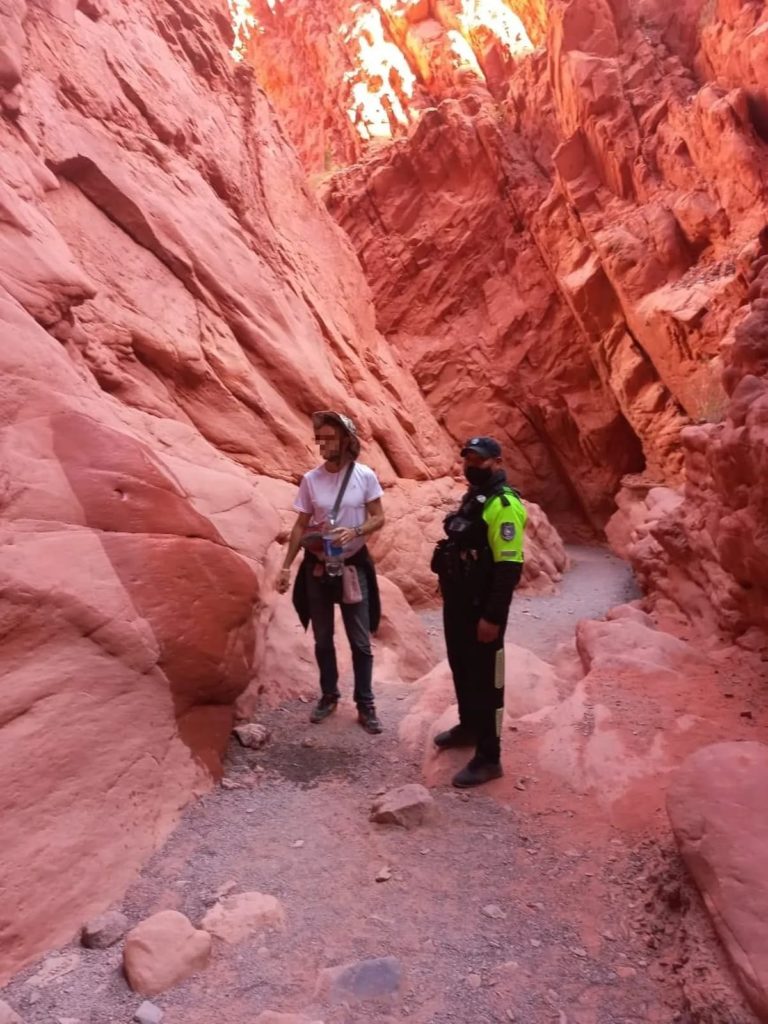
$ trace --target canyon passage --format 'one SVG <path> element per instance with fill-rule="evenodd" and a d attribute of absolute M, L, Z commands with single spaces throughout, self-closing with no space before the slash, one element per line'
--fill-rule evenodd
<path fill-rule="evenodd" d="M 0 558 L 3 682 L 0 688 L 0 1022 L 185 1021 L 340 1022 L 749 1022 L 768 1019 L 768 747 L 764 741 L 768 646 L 768 4 L 756 0 L 493 0 L 0 0 Z M 373 678 L 385 733 L 369 737 L 353 721 L 350 654 L 337 627 L 344 700 L 331 722 L 308 724 L 318 685 L 312 643 L 276 586 L 301 475 L 318 463 L 309 417 L 320 408 L 350 415 L 384 490 L 385 528 L 370 541 L 383 599 Z M 430 554 L 463 490 L 459 448 L 473 434 L 494 435 L 528 510 L 525 572 L 507 626 L 502 779 L 464 795 L 449 786 L 462 752 L 436 753 L 431 737 L 457 720 Z M 251 747 L 232 731 L 251 724 Z"/>

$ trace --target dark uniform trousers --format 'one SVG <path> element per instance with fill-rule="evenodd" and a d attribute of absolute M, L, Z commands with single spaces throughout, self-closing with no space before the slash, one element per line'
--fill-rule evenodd
<path fill-rule="evenodd" d="M 458 704 L 460 724 L 476 739 L 476 755 L 493 764 L 500 761 L 500 742 L 504 697 L 504 636 L 506 620 L 501 624 L 498 639 L 491 643 L 480 643 L 477 638 L 477 626 L 481 614 L 461 595 L 444 594 L 443 616 L 448 660 L 453 675 Z"/>

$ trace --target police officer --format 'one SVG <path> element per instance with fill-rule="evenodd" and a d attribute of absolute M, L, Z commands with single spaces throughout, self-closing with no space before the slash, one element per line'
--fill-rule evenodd
<path fill-rule="evenodd" d="M 458 510 L 444 520 L 445 537 L 436 547 L 431 567 L 438 575 L 443 600 L 445 640 L 458 703 L 459 725 L 434 737 L 438 749 L 476 745 L 475 755 L 452 781 L 459 788 L 476 786 L 501 776 L 500 737 L 504 702 L 504 636 L 512 594 L 522 575 L 524 532 L 527 514 L 517 492 L 510 487 L 501 464 L 501 447 L 495 439 L 485 436 L 472 437 L 460 450 L 469 487 Z"/>

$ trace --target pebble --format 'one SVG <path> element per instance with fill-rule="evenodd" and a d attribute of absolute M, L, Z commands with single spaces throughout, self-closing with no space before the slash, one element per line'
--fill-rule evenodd
<path fill-rule="evenodd" d="M 576 956 L 582 958 L 588 958 L 588 953 L 584 948 L 578 947 L 572 947 L 571 952 Z"/>
<path fill-rule="evenodd" d="M 466 980 L 470 988 L 478 989 L 482 986 L 482 981 L 481 977 L 477 974 L 472 973 L 468 975 Z"/>
<path fill-rule="evenodd" d="M 117 911 L 113 911 L 104 914 L 88 922 L 82 929 L 81 938 L 82 944 L 88 948 L 95 949 L 106 949 L 118 942 L 128 929 L 129 923 L 125 915 Z"/>
<path fill-rule="evenodd" d="M 540 940 L 536 939 L 530 939 L 530 944 L 535 948 L 539 948 L 542 944 Z"/>
<path fill-rule="evenodd" d="M 237 738 L 242 746 L 257 749 L 265 745 L 269 739 L 270 735 L 268 729 L 263 725 L 256 723 L 249 723 L 244 725 L 238 726 L 233 730 Z"/>
<path fill-rule="evenodd" d="M 303 840 L 296 840 L 291 844 L 293 848 L 297 849 L 301 848 L 305 845 L 305 841 Z"/>
<path fill-rule="evenodd" d="M 335 999 L 347 1002 L 350 997 L 361 1001 L 395 996 L 401 987 L 403 978 L 402 965 L 398 959 L 392 956 L 359 961 L 322 970 L 318 976 L 317 995 L 322 995 L 327 992 Z"/>
<path fill-rule="evenodd" d="M 502 920 L 506 919 L 506 914 L 497 904 L 490 904 L 483 907 L 481 913 L 487 917 L 496 920 Z"/>
<path fill-rule="evenodd" d="M 380 868 L 375 877 L 375 882 L 383 882 L 391 879 L 392 875 L 391 868 L 387 866 Z"/>
<path fill-rule="evenodd" d="M 134 1020 L 140 1024 L 159 1024 L 163 1018 L 164 1014 L 160 1008 L 148 1001 L 144 1001 L 139 1007 L 134 1016 Z"/>
<path fill-rule="evenodd" d="M 514 784 L 514 788 L 520 791 L 526 791 L 525 779 L 520 777 Z"/>

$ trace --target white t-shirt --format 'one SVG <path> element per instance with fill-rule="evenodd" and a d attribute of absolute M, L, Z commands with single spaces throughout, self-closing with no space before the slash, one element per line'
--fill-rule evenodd
<path fill-rule="evenodd" d="M 300 484 L 298 494 L 293 506 L 296 511 L 312 515 L 309 523 L 321 529 L 327 521 L 336 501 L 339 489 L 347 471 L 347 466 L 335 473 L 328 472 L 322 465 L 305 474 Z M 383 492 L 375 472 L 367 466 L 356 462 L 344 493 L 336 519 L 336 526 L 351 528 L 363 525 L 367 517 L 366 504 L 381 497 Z M 364 546 L 365 538 L 356 538 L 343 548 L 345 557 L 353 554 Z"/>

